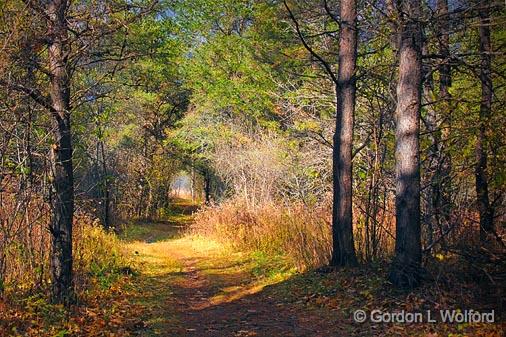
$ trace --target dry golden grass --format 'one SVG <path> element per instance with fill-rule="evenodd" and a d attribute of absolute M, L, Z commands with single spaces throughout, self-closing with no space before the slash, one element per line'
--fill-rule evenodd
<path fill-rule="evenodd" d="M 253 207 L 248 207 L 239 200 L 223 204 L 218 207 L 206 207 L 196 215 L 196 219 L 191 228 L 191 233 L 213 238 L 218 241 L 229 244 L 238 250 L 257 250 L 272 254 L 286 255 L 300 271 L 324 264 L 328 261 L 331 246 L 330 217 L 328 209 L 321 207 L 310 209 L 302 205 L 282 206 L 269 204 Z"/>

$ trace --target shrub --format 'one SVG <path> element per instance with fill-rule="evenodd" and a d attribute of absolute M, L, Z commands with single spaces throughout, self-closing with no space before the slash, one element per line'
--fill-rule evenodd
<path fill-rule="evenodd" d="M 321 207 L 309 208 L 301 204 L 294 204 L 281 206 L 268 203 L 251 207 L 247 207 L 245 202 L 239 199 L 235 199 L 219 206 L 207 206 L 197 213 L 195 221 L 190 230 L 192 234 L 212 237 L 217 240 L 231 245 L 238 249 L 251 250 L 259 250 L 268 253 L 286 255 L 300 271 L 327 263 L 329 258 L 331 245 L 330 214 L 327 207 Z"/>
<path fill-rule="evenodd" d="M 89 282 L 97 282 L 101 287 L 105 288 L 109 287 L 118 276 L 130 271 L 131 261 L 127 258 L 127 254 L 120 242 L 115 233 L 107 231 L 97 221 L 91 222 L 88 220 L 83 219 L 80 226 L 77 226 L 74 237 L 74 280 L 78 291 L 89 286 Z"/>
<path fill-rule="evenodd" d="M 0 255 L 2 255 L 3 267 L 0 271 L 0 287 L 8 296 L 17 294 L 18 298 L 39 292 L 44 294 L 48 287 L 50 276 L 49 262 L 50 240 L 46 222 L 38 221 L 26 226 L 19 225 L 8 240 L 0 235 Z M 74 225 L 73 239 L 74 275 L 75 289 L 78 294 L 89 288 L 92 284 L 97 283 L 103 287 L 108 287 L 121 274 L 130 269 L 130 263 L 118 239 L 114 233 L 104 230 L 98 221 L 94 221 L 87 215 L 79 214 L 75 216 Z"/>

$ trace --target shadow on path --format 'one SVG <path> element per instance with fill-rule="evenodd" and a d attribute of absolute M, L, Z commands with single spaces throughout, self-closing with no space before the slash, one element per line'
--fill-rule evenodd
<path fill-rule="evenodd" d="M 260 262 L 249 254 L 235 252 L 212 240 L 181 235 L 182 231 L 191 221 L 191 214 L 196 210 L 195 206 L 179 200 L 173 208 L 171 215 L 167 221 L 155 223 L 134 223 L 125 232 L 125 244 L 133 253 L 141 271 L 136 280 L 136 302 L 144 308 L 142 318 L 145 323 L 134 332 L 139 335 L 146 336 L 337 336 L 349 335 L 339 331 L 336 317 L 328 312 L 323 312 L 315 308 L 307 308 L 304 303 L 288 303 L 282 294 L 288 289 L 284 284 L 291 282 L 293 271 L 270 265 L 270 261 Z"/>

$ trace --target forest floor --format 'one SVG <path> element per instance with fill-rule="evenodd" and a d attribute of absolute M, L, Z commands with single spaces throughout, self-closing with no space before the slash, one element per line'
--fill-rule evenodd
<path fill-rule="evenodd" d="M 144 336 L 336 336 L 338 324 L 335 316 L 316 307 L 308 310 L 305 305 L 294 305 L 287 302 L 280 292 L 273 293 L 266 290 L 271 286 L 285 282 L 295 274 L 295 270 L 289 267 L 281 257 L 268 257 L 260 253 L 245 253 L 237 252 L 219 243 L 203 238 L 181 235 L 185 227 L 191 220 L 192 206 L 181 202 L 175 208 L 175 214 L 165 223 L 138 224 L 128 227 L 124 235 L 128 247 L 135 255 L 140 272 L 135 283 L 137 297 L 134 301 L 143 307 L 141 320 L 136 333 Z"/>
<path fill-rule="evenodd" d="M 0 336 L 105 336 L 146 336 L 199 336 L 267 336 L 340 336 L 347 337 L 370 336 L 422 336 L 426 337 L 447 336 L 503 336 L 505 323 L 428 323 L 426 313 L 421 324 L 371 322 L 370 316 L 361 324 L 352 318 L 356 310 L 363 310 L 368 313 L 375 309 L 388 313 L 409 312 L 425 313 L 430 310 L 436 318 L 441 309 L 450 309 L 486 311 L 496 307 L 495 322 L 501 322 L 502 296 L 484 296 L 495 288 L 483 289 L 471 283 L 447 282 L 427 282 L 413 292 L 397 292 L 386 280 L 387 265 L 366 265 L 359 268 L 335 271 L 314 271 L 298 272 L 286 258 L 258 252 L 242 252 L 208 238 L 191 235 L 187 229 L 193 220 L 192 213 L 198 209 L 187 201 L 179 200 L 173 205 L 171 212 L 164 222 L 131 222 L 119 235 L 119 244 L 128 256 L 129 266 L 113 282 L 106 273 L 89 291 L 82 293 L 78 303 L 67 312 L 63 307 L 47 303 L 43 294 L 35 294 L 13 305 L 0 301 Z"/>
<path fill-rule="evenodd" d="M 150 336 L 407 336 L 501 336 L 503 326 L 488 324 L 396 323 L 358 323 L 353 320 L 354 310 L 362 309 L 368 312 L 375 308 L 388 312 L 403 310 L 415 312 L 431 308 L 459 305 L 458 299 L 451 299 L 442 304 L 440 293 L 435 294 L 432 288 L 420 289 L 415 293 L 395 293 L 387 283 L 380 267 L 376 270 L 351 270 L 327 273 L 311 272 L 300 274 L 282 257 L 267 256 L 259 252 L 247 253 L 235 251 L 231 248 L 209 239 L 185 234 L 185 229 L 192 220 L 192 213 L 196 207 L 179 200 L 167 222 L 136 224 L 129 226 L 122 236 L 126 246 L 134 255 L 139 273 L 132 282 L 131 301 L 139 308 L 135 323 L 129 330 L 133 335 Z"/>

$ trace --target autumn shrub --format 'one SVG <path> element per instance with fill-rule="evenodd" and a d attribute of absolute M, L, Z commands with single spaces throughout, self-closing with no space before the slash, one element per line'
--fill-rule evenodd
<path fill-rule="evenodd" d="M 5 292 L 14 291 L 28 291 L 42 287 L 48 282 L 45 277 L 48 273 L 49 247 L 49 232 L 46 227 L 49 220 L 48 209 L 42 198 L 28 188 L 16 195 L 14 188 L 9 189 L 12 185 L 5 185 L 3 193 L 0 193 L 0 286 Z"/>
<path fill-rule="evenodd" d="M 354 221 L 353 226 L 354 241 L 357 255 L 360 261 L 368 263 L 388 260 L 394 254 L 396 229 L 395 226 L 395 210 L 393 200 L 386 202 L 384 206 L 376 209 L 372 212 L 368 210 L 368 206 L 364 204 L 360 198 L 356 198 L 354 202 L 353 217 Z"/>
<path fill-rule="evenodd" d="M 102 287 L 109 287 L 119 276 L 132 271 L 131 265 L 131 261 L 127 256 L 126 252 L 115 233 L 105 230 L 101 224 L 97 221 L 91 221 L 85 217 L 81 217 L 81 223 L 76 228 L 74 235 L 74 278 L 76 285 L 78 291 L 90 286 L 91 283 L 97 283 Z"/>
<path fill-rule="evenodd" d="M 190 230 L 192 234 L 210 237 L 239 249 L 248 250 L 257 250 L 273 254 L 286 256 L 301 270 L 324 264 L 329 258 L 331 244 L 330 221 L 330 215 L 326 207 L 309 208 L 301 204 L 294 204 L 281 206 L 269 203 L 247 207 L 240 198 L 217 206 L 206 207 L 196 214 L 196 218 Z"/>
<path fill-rule="evenodd" d="M 49 260 L 50 246 L 50 234 L 47 228 L 49 220 L 42 201 L 33 199 L 41 203 L 32 202 L 31 209 L 27 209 L 23 215 L 9 218 L 5 215 L 3 223 L 0 227 L 0 291 L 10 297 L 20 298 L 38 293 L 45 293 L 50 283 L 50 264 Z M 112 232 L 106 231 L 98 221 L 94 220 L 88 215 L 78 213 L 75 218 L 73 235 L 74 279 L 75 289 L 78 294 L 95 285 L 107 288 L 120 275 L 131 271 L 130 263 L 125 254 L 116 235 Z M 15 214 L 15 210 L 3 208 L 0 215 Z M 4 198 L 4 207 L 8 205 Z"/>
<path fill-rule="evenodd" d="M 10 222 L 4 222 L 0 237 L 0 253 L 3 257 L 3 270 L 4 289 L 0 293 L 0 337 L 4 331 L 9 332 L 14 336 L 63 336 L 79 330 L 84 321 L 83 317 L 87 317 L 87 325 L 94 326 L 89 320 L 97 316 L 96 312 L 115 296 L 119 287 L 130 280 L 124 275 L 132 272 L 131 262 L 114 232 L 105 230 L 101 224 L 91 216 L 78 211 L 74 218 L 73 237 L 73 275 L 76 305 L 69 309 L 61 305 L 51 303 L 49 298 L 50 276 L 50 234 L 47 228 L 48 217 L 42 217 L 36 221 L 26 221 L 33 219 L 33 214 L 28 211 L 28 215 Z M 5 233 L 10 233 L 6 238 Z"/>
<path fill-rule="evenodd" d="M 329 199 L 311 207 L 301 203 L 261 203 L 254 206 L 240 198 L 234 198 L 221 204 L 205 207 L 198 212 L 194 223 L 191 228 L 193 234 L 208 236 L 227 243 L 239 249 L 260 250 L 268 253 L 285 255 L 290 258 L 299 270 L 322 266 L 328 263 L 331 251 L 331 213 L 332 207 Z M 357 257 L 362 261 L 367 262 L 374 260 L 385 261 L 393 254 L 395 240 L 395 223 L 388 214 L 382 215 L 383 220 L 379 221 L 365 220 L 357 213 L 353 227 Z"/>

